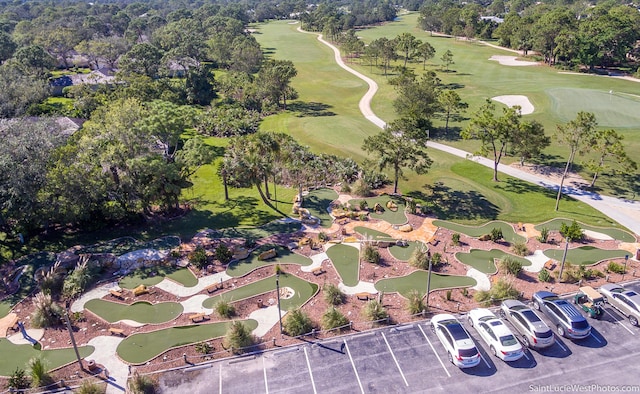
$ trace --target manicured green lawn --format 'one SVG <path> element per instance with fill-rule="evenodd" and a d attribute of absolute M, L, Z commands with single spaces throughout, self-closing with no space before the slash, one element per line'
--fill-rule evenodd
<path fill-rule="evenodd" d="M 332 220 L 331 216 L 329 215 L 328 208 L 330 206 L 331 202 L 338 198 L 338 194 L 332 189 L 317 189 L 310 192 L 304 199 L 303 207 L 309 210 L 310 214 L 320 220 L 319 226 L 326 227 L 331 226 Z"/>
<path fill-rule="evenodd" d="M 224 336 L 229 326 L 230 322 L 218 322 L 216 323 L 202 324 L 186 326 L 174 327 L 146 333 L 140 333 L 131 335 L 123 340 L 118 346 L 116 351 L 119 357 L 124 361 L 133 364 L 141 364 L 154 358 L 166 351 L 175 347 L 204 341 Z M 241 322 L 250 330 L 254 330 L 258 325 L 257 321 L 250 319 Z M 223 349 L 215 349 L 215 351 L 219 351 Z"/>
<path fill-rule="evenodd" d="M 359 253 L 358 249 L 352 246 L 341 244 L 337 244 L 328 248 L 326 252 L 333 265 L 338 272 L 343 282 L 347 286 L 356 286 L 359 280 Z"/>
<path fill-rule="evenodd" d="M 567 254 L 566 261 L 576 265 L 591 265 L 606 259 L 619 258 L 625 257 L 625 255 L 629 255 L 629 252 L 622 250 L 609 250 L 601 249 L 591 246 L 584 246 L 568 250 Z M 544 251 L 545 256 L 558 261 L 561 261 L 564 253 L 564 248 L 560 249 L 551 249 Z"/>
<path fill-rule="evenodd" d="M 30 359 L 40 357 L 45 361 L 46 369 L 52 370 L 77 360 L 74 350 L 70 348 L 50 350 L 39 350 L 29 344 L 23 345 L 18 345 L 14 344 L 5 338 L 0 338 L 0 353 L 3 357 L 0 357 L 0 376 L 9 377 L 18 368 L 28 370 L 28 363 Z M 80 346 L 78 349 L 81 357 L 86 357 L 92 354 L 95 350 L 93 346 Z"/>
<path fill-rule="evenodd" d="M 628 232 L 620 229 L 612 228 L 608 228 L 596 227 L 592 226 L 579 222 L 578 221 L 579 226 L 584 230 L 588 230 L 605 234 L 617 240 L 625 242 L 636 242 L 636 238 Z M 557 218 L 547 222 L 545 222 L 535 226 L 536 229 L 540 231 L 544 228 L 554 231 L 559 231 L 561 227 L 562 223 L 570 226 L 573 220 Z"/>
<path fill-rule="evenodd" d="M 155 266 L 153 267 L 141 268 L 126 276 L 120 279 L 119 286 L 125 289 L 133 289 L 142 284 L 149 286 L 154 286 L 161 282 L 165 276 L 170 278 L 186 287 L 192 287 L 196 285 L 198 281 L 194 274 L 188 268 L 179 268 L 175 266 Z"/>
<path fill-rule="evenodd" d="M 411 256 L 416 248 L 422 243 L 418 242 L 412 241 L 407 243 L 407 246 L 403 246 L 393 245 L 388 248 L 391 255 L 398 260 L 403 261 L 408 261 Z"/>
<path fill-rule="evenodd" d="M 231 277 L 241 277 L 262 266 L 280 264 L 296 264 L 306 266 L 312 264 L 312 260 L 309 258 L 296 253 L 283 246 L 270 244 L 271 245 L 263 245 L 252 252 L 246 259 L 235 261 L 230 263 L 226 271 Z M 276 249 L 277 256 L 266 260 L 260 260 L 259 257 L 260 253 L 271 249 Z"/>
<path fill-rule="evenodd" d="M 404 212 L 405 204 L 404 199 L 394 196 L 382 195 L 377 197 L 367 198 L 365 199 L 369 208 L 371 218 L 383 220 L 391 224 L 403 224 L 407 222 L 407 218 Z M 392 211 L 386 207 L 387 202 L 391 200 L 398 206 L 397 211 Z M 380 204 L 384 210 L 380 213 L 373 211 L 376 203 Z M 357 207 L 359 203 L 362 199 L 354 199 L 349 201 L 349 204 Z"/>
<path fill-rule="evenodd" d="M 437 226 L 449 229 L 466 235 L 472 237 L 479 237 L 486 234 L 489 234 L 493 228 L 498 228 L 502 230 L 503 237 L 508 243 L 525 242 L 526 238 L 516 234 L 513 227 L 508 223 L 500 221 L 493 221 L 480 226 L 469 226 L 461 225 L 456 223 L 439 220 L 436 220 L 432 223 Z"/>
<path fill-rule="evenodd" d="M 147 324 L 158 324 L 168 322 L 178 317 L 183 311 L 183 307 L 180 303 L 172 302 L 165 302 L 153 304 L 145 301 L 135 302 L 129 305 L 98 299 L 92 299 L 85 304 L 85 308 L 110 323 L 114 323 L 123 320 L 130 320 Z"/>
<path fill-rule="evenodd" d="M 373 240 L 383 240 L 385 241 L 391 240 L 395 239 L 388 234 L 372 229 L 362 226 L 355 226 L 354 231 L 364 236 L 372 239 Z"/>
<path fill-rule="evenodd" d="M 234 289 L 207 299 L 203 303 L 203 307 L 212 309 L 221 300 L 232 302 L 238 301 L 276 290 L 276 277 L 273 275 L 250 284 L 238 287 Z M 317 293 L 318 287 L 316 284 L 305 281 L 292 274 L 280 274 L 279 283 L 281 287 L 289 287 L 294 289 L 295 293 L 292 298 L 286 299 L 281 299 L 281 309 L 288 310 L 298 308 L 308 301 L 312 297 Z M 265 304 L 268 301 L 264 300 Z"/>
<path fill-rule="evenodd" d="M 492 274 L 496 272 L 497 268 L 494 262 L 494 259 L 502 259 L 508 256 L 520 262 L 524 266 L 532 265 L 530 261 L 524 258 L 510 254 L 498 249 L 492 249 L 488 251 L 477 249 L 472 249 L 469 253 L 461 252 L 456 253 L 455 257 L 461 262 L 470 266 L 481 272 L 488 274 Z"/>
<path fill-rule="evenodd" d="M 220 237 L 234 237 L 243 238 L 251 240 L 255 240 L 276 234 L 291 233 L 301 230 L 301 223 L 298 221 L 289 221 L 275 220 L 258 227 L 243 227 L 235 228 L 237 227 L 225 228 L 219 230 Z"/>
<path fill-rule="evenodd" d="M 411 291 L 416 290 L 423 296 L 426 292 L 427 287 L 428 271 L 419 270 L 402 277 L 383 279 L 375 283 L 375 287 L 378 291 L 385 292 L 399 292 L 402 296 L 407 297 Z M 466 276 L 446 275 L 432 273 L 430 284 L 431 291 L 438 289 L 447 288 L 469 287 L 477 284 L 476 280 Z"/>

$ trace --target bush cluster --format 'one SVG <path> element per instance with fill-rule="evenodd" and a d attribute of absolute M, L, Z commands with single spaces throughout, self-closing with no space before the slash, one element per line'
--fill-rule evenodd
<path fill-rule="evenodd" d="M 497 304 L 506 299 L 518 299 L 520 292 L 515 286 L 513 280 L 502 278 L 496 282 L 489 291 L 477 291 L 474 296 L 475 301 L 479 302 L 482 306 L 487 307 L 493 304 Z"/>
<path fill-rule="evenodd" d="M 522 272 L 522 263 L 511 256 L 507 256 L 500 260 L 499 265 L 499 269 L 503 272 L 512 275 L 516 277 Z"/>
<path fill-rule="evenodd" d="M 421 313 L 425 311 L 426 307 L 423 301 L 423 295 L 416 290 L 412 290 L 408 295 L 407 304 L 406 308 L 409 314 L 414 315 Z"/>
<path fill-rule="evenodd" d="M 299 336 L 311 332 L 313 328 L 313 323 L 309 316 L 301 310 L 297 309 L 288 312 L 285 320 L 283 324 L 283 328 L 286 333 L 291 336 Z"/>
<path fill-rule="evenodd" d="M 325 301 L 329 304 L 334 306 L 342 304 L 345 302 L 345 295 L 336 285 L 330 284 L 326 284 L 323 291 Z"/>
<path fill-rule="evenodd" d="M 338 310 L 332 306 L 324 313 L 321 320 L 321 324 L 323 329 L 328 330 L 334 329 L 339 327 L 343 327 L 342 329 L 346 328 L 345 326 L 349 325 L 349 320 Z"/>
<path fill-rule="evenodd" d="M 529 254 L 530 253 L 528 248 L 527 247 L 526 243 L 522 242 L 515 242 L 511 249 L 512 249 L 513 253 L 519 256 L 525 256 Z"/>
<path fill-rule="evenodd" d="M 610 272 L 619 274 L 623 274 L 625 273 L 625 269 L 624 266 L 615 262 L 609 262 L 609 264 L 607 266 L 607 270 Z"/>
<path fill-rule="evenodd" d="M 362 313 L 365 318 L 370 321 L 378 321 L 386 319 L 389 317 L 388 313 L 382 303 L 376 300 L 371 300 L 366 303 L 364 309 L 363 307 Z"/>

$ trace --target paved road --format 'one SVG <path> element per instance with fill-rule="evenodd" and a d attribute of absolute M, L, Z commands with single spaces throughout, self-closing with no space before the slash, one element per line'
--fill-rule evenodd
<path fill-rule="evenodd" d="M 640 202 L 599 195 L 598 193 L 590 192 L 578 188 L 563 186 L 563 193 L 591 206 L 632 231 L 636 234 L 640 234 Z M 378 89 L 377 82 L 346 65 L 342 59 L 338 48 L 323 39 L 322 35 L 318 35 L 318 40 L 333 49 L 336 62 L 342 68 L 365 81 L 369 86 L 367 93 L 363 96 L 359 103 L 360 110 L 367 119 L 380 128 L 385 128 L 386 122 L 375 115 L 371 108 L 371 101 Z M 499 165 L 498 170 L 502 173 L 557 191 L 559 187 L 559 183 L 504 165 Z M 432 148 L 447 152 L 462 158 L 469 158 L 489 168 L 493 168 L 493 161 L 483 157 L 475 156 L 468 152 L 429 140 L 427 145 Z"/>

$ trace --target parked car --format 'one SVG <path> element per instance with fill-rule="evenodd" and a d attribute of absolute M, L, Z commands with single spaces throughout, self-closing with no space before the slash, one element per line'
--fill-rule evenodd
<path fill-rule="evenodd" d="M 559 335 L 572 339 L 582 339 L 588 337 L 591 332 L 591 327 L 584 316 L 570 303 L 566 300 L 559 297 L 555 294 L 547 291 L 541 291 L 534 293 L 533 298 L 534 308 L 544 313 L 553 323 L 556 327 Z"/>
<path fill-rule="evenodd" d="M 469 324 L 476 329 L 476 330 L 489 347 L 492 354 L 506 362 L 515 361 L 521 358 L 524 354 L 523 350 L 521 345 L 506 324 L 496 317 L 496 315 L 488 309 L 482 308 L 477 308 L 469 311 L 468 316 Z"/>
<path fill-rule="evenodd" d="M 462 325 L 453 315 L 447 314 L 436 314 L 431 320 L 432 329 L 444 347 L 448 354 L 449 361 L 460 368 L 468 368 L 477 366 L 481 360 L 480 355 L 471 337 Z"/>
<path fill-rule="evenodd" d="M 625 289 L 624 287 L 614 284 L 606 284 L 600 287 L 599 292 L 605 297 L 607 302 L 627 317 L 628 317 L 630 323 L 634 326 L 638 326 L 638 322 L 640 319 L 640 294 L 639 294 L 632 290 Z"/>
<path fill-rule="evenodd" d="M 504 300 L 501 305 L 500 315 L 512 324 L 516 331 L 521 335 L 522 341 L 526 347 L 537 349 L 549 347 L 555 343 L 555 338 L 550 328 L 532 309 L 520 301 L 516 300 Z"/>

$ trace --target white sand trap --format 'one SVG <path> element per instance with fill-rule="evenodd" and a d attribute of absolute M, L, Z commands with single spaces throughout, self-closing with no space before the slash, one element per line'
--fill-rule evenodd
<path fill-rule="evenodd" d="M 533 66 L 538 65 L 538 62 L 524 61 L 518 60 L 516 56 L 507 56 L 493 55 L 488 59 L 491 60 L 498 61 L 501 65 L 512 66 Z"/>
<path fill-rule="evenodd" d="M 612 240 L 615 239 L 606 234 L 589 230 L 583 230 L 585 236 L 592 239 L 601 240 Z"/>
<path fill-rule="evenodd" d="M 512 107 L 517 105 L 521 107 L 521 114 L 526 115 L 530 114 L 534 112 L 534 107 L 527 97 L 522 95 L 505 95 L 503 96 L 497 96 L 492 98 L 492 100 L 502 103 L 508 106 L 508 107 Z"/>

